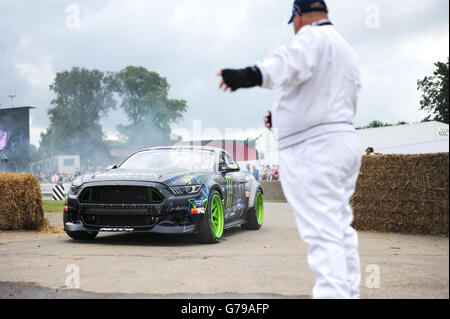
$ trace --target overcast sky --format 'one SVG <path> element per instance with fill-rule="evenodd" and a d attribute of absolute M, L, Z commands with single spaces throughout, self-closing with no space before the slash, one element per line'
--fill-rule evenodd
<path fill-rule="evenodd" d="M 292 0 L 176 0 L 172 1 L 154 0 L 95 0 L 74 1 L 52 0 L 0 0 L 0 107 L 8 107 L 12 104 L 8 97 L 9 91 L 16 92 L 15 106 L 31 105 L 37 107 L 31 114 L 31 142 L 38 146 L 40 133 L 48 127 L 47 113 L 52 96 L 48 88 L 57 73 L 76 66 L 107 71 L 118 71 L 129 65 L 143 66 L 167 78 L 171 86 L 170 97 L 187 100 L 189 109 L 184 122 L 174 127 L 193 128 L 193 120 L 201 120 L 202 129 L 214 127 L 223 131 L 227 128 L 260 128 L 267 109 L 271 107 L 274 93 L 263 89 L 241 90 L 234 94 L 226 94 L 217 89 L 219 81 L 215 73 L 223 67 L 245 67 L 264 57 L 272 48 L 290 42 L 293 36 L 292 26 L 287 25 L 290 16 Z M 356 126 L 363 126 L 376 119 L 385 122 L 409 121 L 420 122 L 426 115 L 420 108 L 416 80 L 433 73 L 435 61 L 445 61 L 449 55 L 449 0 L 327 0 L 332 21 L 354 48 L 360 60 L 364 86 L 360 96 Z M 127 119 L 118 109 L 102 120 L 104 132 L 110 137 L 116 136 L 116 124 L 127 124 Z"/>

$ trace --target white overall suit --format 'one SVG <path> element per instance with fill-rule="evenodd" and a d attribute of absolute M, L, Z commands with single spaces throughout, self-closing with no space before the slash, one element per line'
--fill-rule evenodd
<path fill-rule="evenodd" d="M 357 108 L 357 97 L 360 87 L 360 75 L 356 55 L 348 44 L 327 20 L 301 28 L 290 45 L 281 47 L 271 52 L 264 61 L 257 63 L 263 77 L 263 87 L 277 90 L 277 98 L 273 109 L 272 122 L 274 130 L 278 133 L 280 177 L 282 187 L 288 201 L 294 207 L 297 226 L 301 237 L 309 246 L 308 255 L 308 263 L 316 279 L 313 294 L 313 298 L 359 298 L 359 292 L 361 276 L 357 232 L 350 226 L 354 215 L 348 201 L 354 192 L 361 163 L 362 153 L 353 123 Z"/>

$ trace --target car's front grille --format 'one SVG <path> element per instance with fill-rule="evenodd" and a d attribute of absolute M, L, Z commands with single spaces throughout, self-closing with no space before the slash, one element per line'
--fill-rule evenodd
<path fill-rule="evenodd" d="M 93 226 L 114 227 L 152 226 L 159 220 L 160 212 L 159 207 L 144 205 L 94 205 L 82 205 L 81 209 L 83 222 L 87 225 Z"/>
<path fill-rule="evenodd" d="M 164 200 L 164 196 L 159 191 L 152 187 L 134 186 L 96 186 L 92 187 L 89 187 L 83 190 L 79 198 L 81 203 L 98 204 L 161 204 Z"/>

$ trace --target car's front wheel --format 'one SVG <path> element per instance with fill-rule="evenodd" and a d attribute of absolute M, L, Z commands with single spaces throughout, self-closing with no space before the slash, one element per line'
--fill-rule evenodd
<path fill-rule="evenodd" d="M 221 242 L 223 236 L 224 228 L 224 212 L 222 198 L 218 191 L 214 191 L 210 197 L 210 198 L 206 212 L 201 221 L 201 231 L 199 235 L 201 241 L 205 243 L 215 244 Z"/>
<path fill-rule="evenodd" d="M 243 227 L 241 228 L 248 230 L 258 230 L 262 227 L 264 216 L 264 209 L 262 191 L 258 189 L 257 195 L 256 193 L 254 207 L 249 210 L 247 214 L 247 222 L 241 226 Z"/>
<path fill-rule="evenodd" d="M 78 240 L 91 240 L 95 239 L 98 234 L 98 232 L 94 232 L 78 231 L 76 232 L 66 231 L 67 235 L 73 239 Z"/>

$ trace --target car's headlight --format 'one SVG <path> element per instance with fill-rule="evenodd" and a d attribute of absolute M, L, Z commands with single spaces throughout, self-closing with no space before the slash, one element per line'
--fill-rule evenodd
<path fill-rule="evenodd" d="M 198 193 L 200 190 L 202 186 L 200 185 L 191 185 L 187 186 L 181 186 L 171 187 L 169 188 L 172 193 L 173 194 L 177 196 L 189 195 Z"/>
<path fill-rule="evenodd" d="M 77 186 L 71 185 L 70 189 L 70 193 L 71 195 L 75 195 L 77 194 L 80 187 L 81 186 Z"/>
<path fill-rule="evenodd" d="M 78 191 L 82 184 L 82 180 L 81 177 L 76 177 L 78 178 L 74 179 L 70 187 L 70 192 L 72 195 L 76 195 Z"/>

